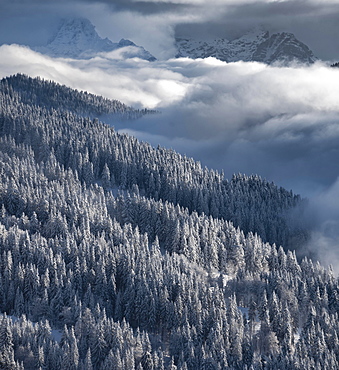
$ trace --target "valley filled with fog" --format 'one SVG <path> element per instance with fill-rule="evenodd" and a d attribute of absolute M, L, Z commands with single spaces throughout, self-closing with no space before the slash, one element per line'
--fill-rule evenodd
<path fill-rule="evenodd" d="M 13 1 L 3 0 L 0 9 L 0 368 L 15 370 L 134 370 L 259 370 L 270 370 L 339 369 L 339 63 L 339 0 L 144 0 L 76 0 L 55 2 L 51 0 Z"/>
<path fill-rule="evenodd" d="M 314 230 L 313 237 L 308 248 L 318 251 L 318 245 L 322 245 L 320 259 L 325 263 L 336 261 L 337 226 L 338 206 L 332 199 L 338 196 L 339 189 L 337 164 L 339 135 L 338 123 L 339 107 L 337 100 L 339 93 L 339 69 L 329 67 L 329 63 L 319 61 L 311 65 L 293 64 L 287 65 L 267 65 L 256 62 L 242 62 L 226 63 L 213 58 L 201 59 L 179 58 L 151 62 L 135 58 L 125 59 L 120 50 L 99 54 L 89 59 L 52 58 L 20 45 L 2 45 L 0 49 L 0 76 L 5 77 L 20 71 L 33 77 L 37 76 L 112 99 L 117 99 L 136 108 L 149 108 L 157 110 L 159 114 L 146 116 L 136 121 L 117 121 L 103 120 L 114 126 L 117 131 L 128 133 L 155 146 L 160 145 L 174 150 L 200 161 L 203 165 L 224 171 L 226 178 L 231 178 L 234 173 L 255 174 L 308 198 L 310 210 L 305 212 L 305 223 Z"/>

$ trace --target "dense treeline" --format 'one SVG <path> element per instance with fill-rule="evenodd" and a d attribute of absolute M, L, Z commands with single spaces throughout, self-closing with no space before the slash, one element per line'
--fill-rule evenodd
<path fill-rule="evenodd" d="M 3 84 L 8 87 L 0 91 L 0 102 L 4 108 L 0 114 L 0 129 L 3 135 L 12 136 L 16 142 L 30 144 L 38 161 L 45 160 L 51 156 L 64 168 L 69 168 L 77 172 L 79 179 L 89 184 L 104 177 L 106 186 L 118 186 L 124 189 L 130 189 L 137 184 L 141 193 L 156 200 L 168 201 L 198 212 L 231 221 L 246 233 L 250 231 L 258 233 L 263 240 L 280 245 L 290 246 L 292 242 L 297 245 L 296 240 L 301 243 L 306 238 L 305 231 L 298 225 L 289 223 L 289 212 L 296 207 L 301 205 L 301 198 L 256 176 L 249 177 L 242 175 L 234 176 L 231 181 L 225 180 L 223 174 L 202 167 L 200 163 L 180 155 L 172 150 L 167 150 L 160 147 L 155 149 L 146 143 L 141 143 L 132 137 L 117 134 L 111 127 L 103 125 L 95 119 L 80 118 L 71 110 L 66 112 L 62 110 L 48 109 L 41 102 L 41 106 L 33 106 L 22 102 L 23 96 L 30 95 L 32 91 L 39 91 L 40 84 L 44 93 L 57 91 L 49 94 L 55 96 L 64 88 L 52 83 L 47 89 L 48 83 L 20 75 L 16 78 L 3 79 Z M 11 89 L 12 80 L 22 88 Z M 66 102 L 62 100 L 61 106 L 72 100 L 68 98 Z M 29 88 L 22 93 L 20 92 L 28 84 Z M 31 87 L 36 82 L 37 86 Z"/>
<path fill-rule="evenodd" d="M 264 242 L 253 232 L 246 234 L 218 215 L 213 217 L 213 208 L 223 207 L 214 197 L 240 208 L 239 222 L 250 222 L 250 214 L 258 212 L 257 208 L 272 215 L 272 228 L 276 227 L 274 211 L 281 212 L 298 204 L 299 198 L 256 177 L 237 176 L 227 182 L 217 172 L 204 169 L 196 162 L 161 148 L 154 149 L 125 135 L 119 136 L 110 128 L 95 121 L 77 117 L 73 114 L 24 105 L 14 96 L 2 93 L 0 156 L 0 312 L 0 369 L 190 369 L 335 369 L 339 367 L 338 313 L 339 307 L 339 284 L 331 272 L 305 257 L 299 264 L 294 253 Z"/>
<path fill-rule="evenodd" d="M 111 100 L 83 91 L 74 90 L 64 85 L 60 85 L 52 81 L 47 81 L 40 78 L 31 78 L 25 75 L 17 74 L 1 80 L 0 83 L 0 90 L 5 93 L 15 97 L 24 104 L 43 107 L 47 109 L 56 109 L 60 111 L 69 111 L 82 116 L 97 117 L 109 115 L 114 118 L 119 119 L 125 119 L 129 120 L 139 118 L 147 114 L 155 114 L 157 111 L 145 109 L 139 110 L 128 106 L 117 100 Z"/>
<path fill-rule="evenodd" d="M 264 243 L 251 233 L 247 236 L 227 222 L 188 212 L 178 206 L 145 198 L 136 192 L 130 195 L 124 192 L 117 196 L 99 186 L 82 184 L 71 170 L 63 170 L 56 161 L 36 163 L 32 150 L 22 145 L 16 146 L 12 140 L 5 139 L 0 142 L 1 152 L 1 234 L 0 311 L 22 318 L 14 323 L 5 316 L 1 324 L 8 337 L 3 345 L 8 358 L 24 363 L 26 369 L 44 368 L 85 368 L 85 361 L 95 368 L 148 368 L 168 367 L 171 361 L 180 368 L 196 369 L 214 365 L 210 368 L 243 368 L 247 365 L 265 362 L 272 368 L 286 360 L 285 368 L 303 368 L 308 363 L 338 363 L 334 353 L 338 346 L 335 337 L 337 330 L 338 284 L 329 272 L 307 260 L 299 265 L 294 254 Z M 50 326 L 63 330 L 62 341 L 56 342 L 50 334 Z M 308 348 L 319 335 L 324 337 L 324 341 Z M 328 352 L 324 358 L 316 358 L 320 348 Z M 248 307 L 243 318 L 237 306 Z M 39 323 L 34 327 L 25 317 Z"/>

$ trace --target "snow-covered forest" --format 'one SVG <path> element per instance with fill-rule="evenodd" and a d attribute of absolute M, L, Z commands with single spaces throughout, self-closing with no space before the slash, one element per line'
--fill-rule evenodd
<path fill-rule="evenodd" d="M 227 181 L 222 173 L 202 167 L 198 162 L 161 147 L 155 148 L 127 135 L 121 135 L 94 117 L 110 114 L 135 118 L 154 111 L 136 111 L 116 101 L 111 101 L 49 82 L 18 75 L 0 81 L 0 312 L 0 368 L 5 369 L 247 369 L 339 369 L 339 285 L 331 270 L 306 257 L 297 259 L 295 250 L 309 237 L 296 216 L 305 203 L 300 197 L 256 176 L 236 175 Z"/>
<path fill-rule="evenodd" d="M 111 100 L 84 91 L 80 91 L 68 88 L 64 85 L 60 85 L 52 81 L 46 81 L 38 77 L 34 79 L 18 73 L 0 81 L 2 93 L 12 95 L 17 93 L 19 101 L 24 104 L 36 107 L 42 107 L 48 110 L 54 109 L 60 111 L 69 111 L 74 114 L 93 118 L 110 115 L 117 120 L 130 120 L 137 119 L 146 114 L 153 114 L 158 113 L 153 110 L 143 109 L 139 110 L 130 107 L 117 100 Z"/>

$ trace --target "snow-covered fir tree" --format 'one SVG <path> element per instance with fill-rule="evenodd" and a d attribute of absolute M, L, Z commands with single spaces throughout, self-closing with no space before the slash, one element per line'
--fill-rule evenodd
<path fill-rule="evenodd" d="M 48 82 L 20 75 L 2 80 L 0 84 L 0 297 L 0 368 L 9 369 L 301 369 L 339 369 L 338 311 L 339 307 L 339 284 L 332 272 L 306 257 L 301 260 L 287 247 L 303 242 L 308 234 L 301 226 L 290 221 L 289 213 L 304 205 L 300 197 L 256 176 L 237 175 L 227 181 L 220 172 L 203 168 L 198 162 L 161 147 L 155 148 L 132 137 L 117 134 L 114 129 L 95 119 L 100 99 Z"/>

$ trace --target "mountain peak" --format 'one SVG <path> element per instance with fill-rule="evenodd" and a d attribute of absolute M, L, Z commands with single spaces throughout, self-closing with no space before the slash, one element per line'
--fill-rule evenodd
<path fill-rule="evenodd" d="M 282 32 L 274 34 L 267 39 L 259 45 L 258 45 L 257 49 L 253 55 L 253 60 L 258 61 L 264 62 L 269 64 L 273 63 L 277 61 L 282 62 L 289 62 L 296 61 L 304 63 L 310 64 L 314 63 L 317 58 L 313 54 L 313 52 L 309 49 L 307 45 L 298 40 L 293 33 Z"/>
<path fill-rule="evenodd" d="M 122 38 L 119 42 L 118 44 L 122 46 L 120 47 L 127 46 L 136 46 L 135 43 L 134 43 L 131 41 L 127 39 Z"/>
<path fill-rule="evenodd" d="M 97 38 L 99 37 L 96 31 L 94 26 L 88 19 L 79 17 L 81 18 L 72 18 L 62 19 L 59 25 L 58 31 L 57 32 L 54 36 L 49 42 L 52 42 L 59 37 L 64 34 L 70 33 L 76 35 L 76 34 L 81 35 L 79 34 L 87 35 L 93 38 Z"/>
<path fill-rule="evenodd" d="M 245 39 L 249 41 L 251 40 L 254 41 L 263 41 L 268 38 L 269 38 L 269 31 L 262 26 L 263 25 L 259 25 L 252 28 L 240 37 L 235 40 L 240 40 Z"/>
<path fill-rule="evenodd" d="M 291 33 L 284 32 L 271 35 L 263 26 L 259 26 L 250 30 L 240 37 L 230 41 L 223 39 L 218 39 L 208 42 L 200 40 L 184 39 L 176 38 L 176 45 L 178 50 L 177 57 L 204 58 L 211 56 L 226 62 L 245 61 L 256 61 L 270 64 L 276 62 L 288 63 L 292 61 L 296 61 L 309 64 L 314 62 L 316 58 L 308 47 L 300 41 Z"/>
<path fill-rule="evenodd" d="M 131 41 L 123 39 L 118 43 L 114 43 L 107 38 L 104 39 L 99 36 L 95 29 L 95 27 L 87 18 L 69 18 L 62 20 L 58 29 L 54 36 L 49 41 L 46 46 L 36 48 L 37 51 L 55 57 L 65 57 L 77 59 L 85 59 L 93 57 L 99 53 L 108 52 L 129 46 L 129 47 L 133 47 L 133 50 L 128 50 L 127 55 L 128 58 L 135 57 L 152 61 L 156 60 L 153 56 L 142 47 L 138 46 Z"/>
<path fill-rule="evenodd" d="M 116 48 L 117 44 L 115 44 L 107 38 L 103 39 L 99 36 L 95 29 L 95 27 L 88 19 L 82 18 L 71 18 L 67 19 L 63 19 L 57 31 L 47 44 L 47 45 L 36 50 L 54 57 L 59 57 L 82 58 L 90 57 L 99 52 L 110 51 Z"/>

